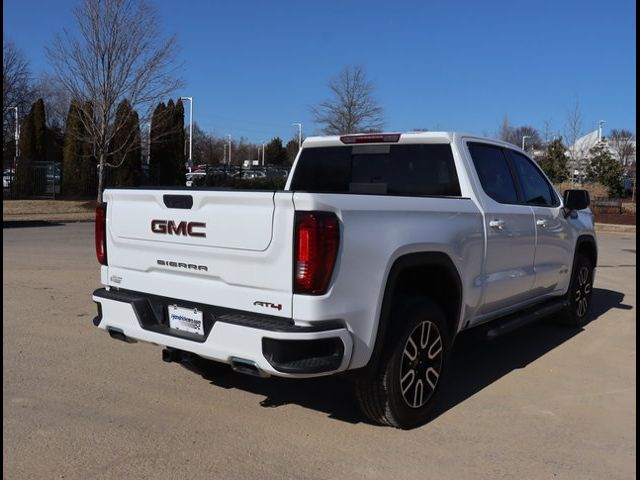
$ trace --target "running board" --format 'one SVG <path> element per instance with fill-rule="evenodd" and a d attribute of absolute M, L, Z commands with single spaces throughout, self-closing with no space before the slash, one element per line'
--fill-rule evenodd
<path fill-rule="evenodd" d="M 486 335 L 488 339 L 493 339 L 517 329 L 523 326 L 534 322 L 563 309 L 568 305 L 565 299 L 559 299 L 525 310 L 515 313 L 496 321 L 495 326 L 489 329 Z"/>

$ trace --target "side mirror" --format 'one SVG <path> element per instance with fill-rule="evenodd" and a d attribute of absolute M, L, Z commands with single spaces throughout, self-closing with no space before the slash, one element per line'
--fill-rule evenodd
<path fill-rule="evenodd" d="M 588 207 L 590 203 L 590 198 L 588 190 L 566 190 L 564 193 L 564 207 L 570 211 L 576 210 L 580 210 L 584 209 Z"/>

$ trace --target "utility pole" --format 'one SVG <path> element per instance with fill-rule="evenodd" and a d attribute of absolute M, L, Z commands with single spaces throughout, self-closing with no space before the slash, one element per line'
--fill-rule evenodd
<path fill-rule="evenodd" d="M 228 157 L 228 165 L 231 165 L 231 144 L 232 146 L 231 140 L 231 136 L 229 133 L 227 136 L 229 140 L 228 141 L 228 150 L 229 154 Z"/>
<path fill-rule="evenodd" d="M 264 166 L 265 158 L 265 143 L 263 143 L 262 146 L 262 166 Z"/>
<path fill-rule="evenodd" d="M 302 124 L 300 123 L 293 123 L 292 125 L 294 126 L 298 126 L 298 136 L 299 150 L 301 149 L 302 137 Z"/>

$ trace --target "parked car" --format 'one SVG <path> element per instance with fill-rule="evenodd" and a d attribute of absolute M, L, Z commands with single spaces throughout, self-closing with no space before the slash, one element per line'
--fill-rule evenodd
<path fill-rule="evenodd" d="M 61 170 L 59 166 L 57 165 L 51 165 L 47 167 L 47 169 L 46 178 L 48 182 L 57 184 L 60 182 L 61 178 Z"/>
<path fill-rule="evenodd" d="M 4 169 L 3 174 L 3 187 L 6 188 L 10 188 L 15 176 L 15 173 L 13 169 Z"/>
<path fill-rule="evenodd" d="M 249 171 L 245 171 L 241 172 L 237 178 L 239 178 L 245 180 L 262 178 L 266 178 L 266 173 L 262 171 L 258 171 L 250 170 Z"/>
<path fill-rule="evenodd" d="M 204 171 L 193 171 L 195 172 L 187 173 L 186 176 L 186 186 L 191 188 L 194 184 L 198 185 L 196 184 L 204 183 L 207 173 Z"/>

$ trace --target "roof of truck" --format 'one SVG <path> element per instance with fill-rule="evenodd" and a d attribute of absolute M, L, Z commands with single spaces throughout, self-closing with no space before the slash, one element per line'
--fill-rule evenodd
<path fill-rule="evenodd" d="M 410 132 L 388 132 L 325 136 L 312 136 L 305 139 L 302 146 L 306 148 L 333 146 L 340 146 L 367 143 L 395 143 L 400 144 L 423 143 L 452 143 L 454 139 L 462 137 L 488 141 L 494 143 L 506 145 L 512 148 L 517 146 L 498 140 L 475 134 L 463 132 L 449 131 Z M 358 137 L 358 141 L 353 140 Z"/>

